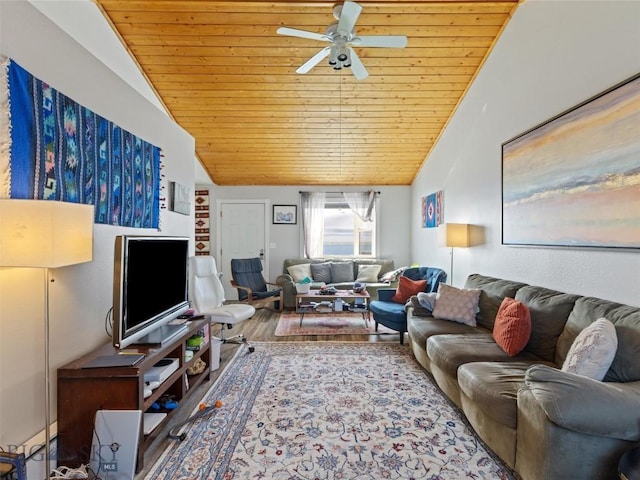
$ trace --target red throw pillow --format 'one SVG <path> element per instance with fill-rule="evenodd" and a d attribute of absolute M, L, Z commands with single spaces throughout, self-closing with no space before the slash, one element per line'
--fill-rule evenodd
<path fill-rule="evenodd" d="M 420 292 L 426 291 L 427 280 L 419 280 L 415 281 L 408 278 L 409 277 L 399 276 L 399 283 L 397 287 L 395 295 L 390 299 L 394 302 L 401 303 L 406 303 L 412 295 L 416 295 Z"/>
<path fill-rule="evenodd" d="M 493 331 L 493 338 L 500 347 L 510 356 L 514 356 L 523 350 L 529 340 L 531 333 L 531 318 L 529 309 L 526 305 L 512 298 L 506 297 L 502 302 L 497 313 Z"/>

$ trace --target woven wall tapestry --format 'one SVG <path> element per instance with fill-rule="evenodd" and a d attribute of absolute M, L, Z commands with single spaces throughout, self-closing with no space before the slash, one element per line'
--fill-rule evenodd
<path fill-rule="evenodd" d="M 195 255 L 210 255 L 210 244 L 211 240 L 210 235 L 210 211 L 209 190 L 205 189 L 195 190 Z"/>
<path fill-rule="evenodd" d="M 11 59 L 2 68 L 7 68 L 10 121 L 10 141 L 8 169 L 8 179 L 0 184 L 8 189 L 9 198 L 55 200 L 95 205 L 95 223 L 141 228 L 158 228 L 160 205 L 160 149 L 134 135 L 79 104 L 32 75 Z"/>
<path fill-rule="evenodd" d="M 421 198 L 421 208 L 422 212 L 421 219 L 421 226 L 424 228 L 434 228 L 443 223 L 444 211 L 444 191 L 440 191 Z"/>

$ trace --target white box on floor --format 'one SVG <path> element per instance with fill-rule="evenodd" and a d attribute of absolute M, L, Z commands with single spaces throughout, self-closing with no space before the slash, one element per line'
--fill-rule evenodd
<path fill-rule="evenodd" d="M 102 480 L 133 480 L 135 475 L 136 460 L 139 443 L 140 429 L 142 421 L 142 410 L 98 410 L 95 415 L 90 461 L 91 468 Z"/>
<path fill-rule="evenodd" d="M 211 338 L 211 366 L 210 371 L 214 371 L 218 369 L 220 365 L 220 354 L 221 346 L 222 342 L 220 338 L 213 336 Z"/>

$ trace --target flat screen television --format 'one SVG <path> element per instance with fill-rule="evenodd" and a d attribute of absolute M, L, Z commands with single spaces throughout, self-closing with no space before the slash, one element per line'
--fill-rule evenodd
<path fill-rule="evenodd" d="M 120 349 L 135 343 L 142 344 L 161 344 L 186 329 L 186 325 L 166 325 L 171 321 L 189 309 L 188 292 L 188 271 L 189 239 L 185 237 L 120 235 L 115 237 L 113 287 L 113 346 Z"/>

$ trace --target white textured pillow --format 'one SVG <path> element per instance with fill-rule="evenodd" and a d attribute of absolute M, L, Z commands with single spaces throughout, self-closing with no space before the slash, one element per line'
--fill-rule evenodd
<path fill-rule="evenodd" d="M 616 354 L 618 342 L 615 327 L 607 318 L 600 318 L 584 329 L 578 334 L 571 346 L 562 367 L 562 371 L 568 372 L 602 381 L 610 367 Z"/>
<path fill-rule="evenodd" d="M 476 314 L 478 311 L 478 305 L 480 294 L 480 289 L 459 289 L 443 283 L 439 284 L 438 294 L 433 311 L 433 317 L 453 321 L 471 326 L 476 326 Z"/>
<path fill-rule="evenodd" d="M 295 283 L 298 283 L 308 277 L 311 279 L 312 277 L 310 266 L 310 262 L 305 264 L 293 265 L 287 268 L 288 273 L 292 278 Z"/>
<path fill-rule="evenodd" d="M 378 275 L 381 269 L 381 265 L 371 264 L 373 265 L 358 265 L 358 274 L 356 282 L 367 283 L 374 283 L 378 282 Z"/>

